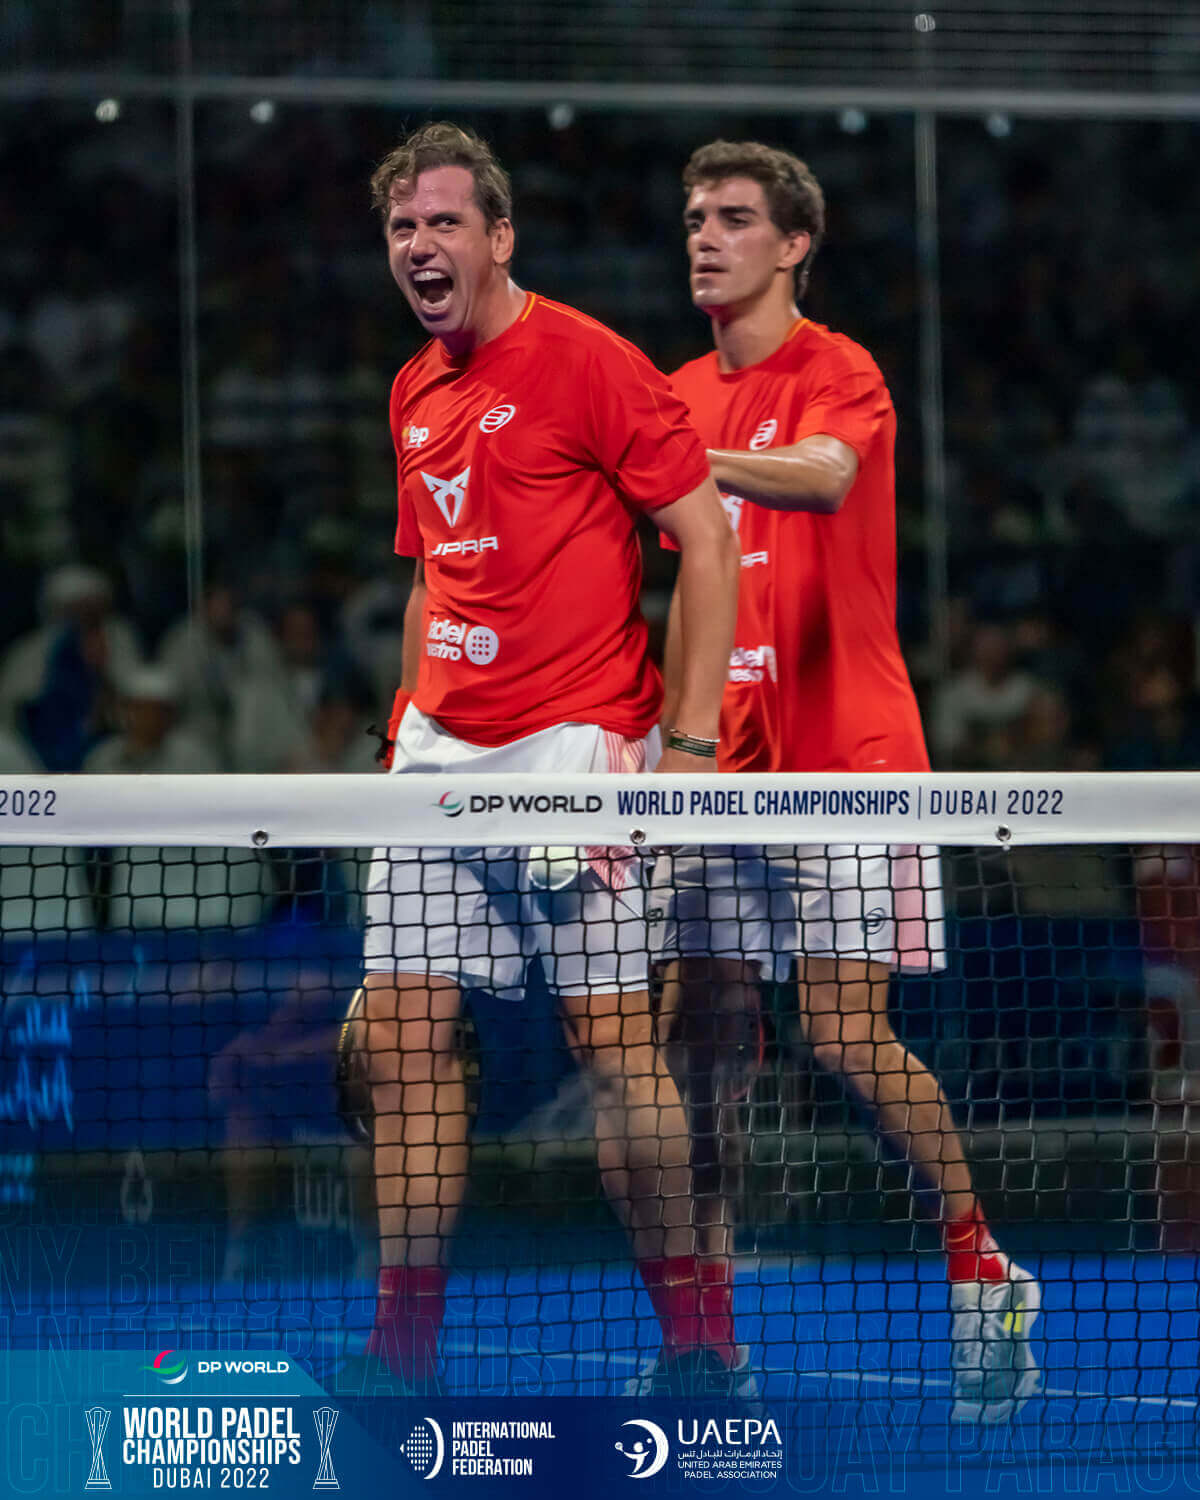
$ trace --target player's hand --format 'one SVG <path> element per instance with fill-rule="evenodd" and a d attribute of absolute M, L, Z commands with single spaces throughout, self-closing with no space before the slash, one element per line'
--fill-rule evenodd
<path fill-rule="evenodd" d="M 664 750 L 655 768 L 655 774 L 677 775 L 682 774 L 718 774 L 717 762 L 714 757 L 701 756 L 669 747 Z"/>

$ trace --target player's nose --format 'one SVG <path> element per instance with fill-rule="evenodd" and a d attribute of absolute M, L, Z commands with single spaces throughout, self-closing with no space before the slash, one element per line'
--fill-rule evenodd
<path fill-rule="evenodd" d="M 718 222 L 712 217 L 706 217 L 699 226 L 693 240 L 694 250 L 697 254 L 707 251 L 711 251 L 717 244 L 718 236 L 716 232 Z"/>
<path fill-rule="evenodd" d="M 421 260 L 427 259 L 433 252 L 433 239 L 428 227 L 417 224 L 408 243 L 408 250 L 410 259 Z"/>

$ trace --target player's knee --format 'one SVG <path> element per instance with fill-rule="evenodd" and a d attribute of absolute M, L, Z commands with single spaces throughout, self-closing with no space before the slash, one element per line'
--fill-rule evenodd
<path fill-rule="evenodd" d="M 655 1087 L 656 1080 L 663 1071 L 656 1052 L 651 1045 L 636 1047 L 602 1047 L 589 1050 L 582 1060 L 591 1089 L 594 1107 L 601 1108 L 625 1105 L 635 1101 L 646 1089 Z"/>
<path fill-rule="evenodd" d="M 455 1081 L 461 1074 L 463 1064 L 457 1029 L 452 1021 L 438 1023 L 422 1022 L 403 1025 L 398 1028 L 398 1049 L 400 1060 L 400 1075 L 403 1082 L 427 1081 L 442 1082 Z"/>

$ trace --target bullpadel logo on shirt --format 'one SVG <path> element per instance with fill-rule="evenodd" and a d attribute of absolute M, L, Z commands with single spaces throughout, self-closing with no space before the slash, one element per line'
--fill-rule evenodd
<path fill-rule="evenodd" d="M 508 404 L 502 404 L 491 409 L 482 417 L 479 423 L 479 430 L 484 433 L 491 433 L 506 425 L 516 413 L 516 405 Z"/>

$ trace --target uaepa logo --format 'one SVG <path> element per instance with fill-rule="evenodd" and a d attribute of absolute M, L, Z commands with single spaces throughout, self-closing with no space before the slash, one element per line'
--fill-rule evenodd
<path fill-rule="evenodd" d="M 634 1479 L 647 1479 L 660 1472 L 666 1463 L 669 1455 L 669 1443 L 666 1433 L 655 1423 L 645 1419 L 632 1419 L 622 1424 L 624 1429 L 639 1429 L 639 1435 L 627 1441 L 619 1440 L 614 1444 L 616 1450 L 631 1464 L 627 1477 Z"/>
<path fill-rule="evenodd" d="M 445 1456 L 445 1444 L 444 1435 L 439 1424 L 434 1418 L 427 1416 L 419 1419 L 401 1448 L 415 1473 L 427 1480 L 435 1478 L 441 1470 Z"/>
<path fill-rule="evenodd" d="M 169 1385 L 176 1385 L 182 1382 L 188 1374 L 188 1365 L 186 1359 L 175 1350 L 165 1349 L 158 1353 L 152 1364 L 143 1368 L 154 1372 L 163 1383 Z"/>

